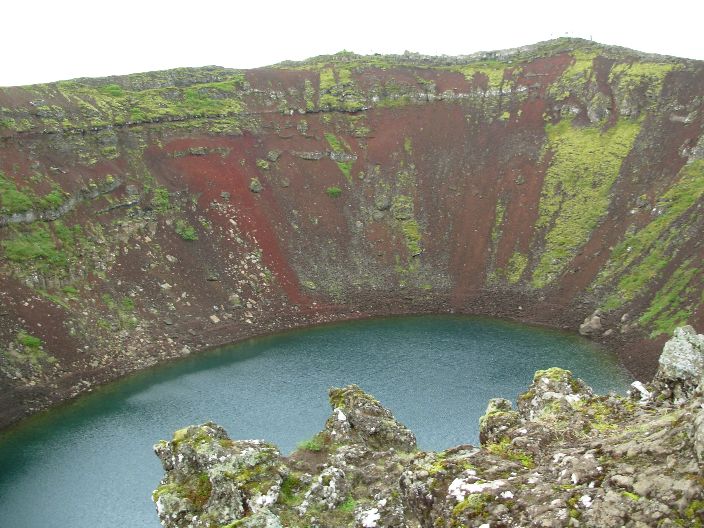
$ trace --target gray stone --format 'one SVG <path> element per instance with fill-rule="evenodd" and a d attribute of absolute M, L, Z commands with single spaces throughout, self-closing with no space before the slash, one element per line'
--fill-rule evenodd
<path fill-rule="evenodd" d="M 330 159 L 336 162 L 346 162 L 355 161 L 357 158 L 357 156 L 343 151 L 331 151 L 329 154 Z"/>
<path fill-rule="evenodd" d="M 240 297 L 238 294 L 234 293 L 229 296 L 228 300 L 231 305 L 232 306 L 238 308 L 242 306 L 242 302 Z"/>
<path fill-rule="evenodd" d="M 597 312 L 586 318 L 579 328 L 579 333 L 584 336 L 592 336 L 597 335 L 601 333 L 603 329 L 602 325 L 601 318 Z"/>
<path fill-rule="evenodd" d="M 698 334 L 690 325 L 675 329 L 673 337 L 665 345 L 659 360 L 659 367 L 653 382 L 657 391 L 675 400 L 682 400 L 688 397 L 701 382 L 704 371 L 704 335 Z"/>
<path fill-rule="evenodd" d="M 485 414 L 480 419 L 480 424 L 479 437 L 481 445 L 500 442 L 505 432 L 510 428 L 516 425 L 520 419 L 519 413 L 514 410 L 510 401 L 502 398 L 494 398 L 489 401 Z"/>
<path fill-rule="evenodd" d="M 326 423 L 326 428 L 334 439 L 361 443 L 375 449 L 386 449 L 393 448 L 405 451 L 410 451 L 416 448 L 416 439 L 414 434 L 402 424 L 396 420 L 391 412 L 382 406 L 379 402 L 356 385 L 350 385 L 346 387 L 329 389 L 329 398 L 333 413 Z"/>
<path fill-rule="evenodd" d="M 600 92 L 598 92 L 589 103 L 587 110 L 587 114 L 590 122 L 595 123 L 601 122 L 609 117 L 610 113 L 611 100 L 608 96 Z"/>
<path fill-rule="evenodd" d="M 700 465 L 704 464 L 704 411 L 701 409 L 704 402 L 699 405 L 697 414 L 694 420 L 694 428 L 693 432 L 694 442 L 694 449 Z"/>
<path fill-rule="evenodd" d="M 317 151 L 303 152 L 294 151 L 290 153 L 295 156 L 307 160 L 316 161 L 321 159 L 325 156 L 324 152 Z"/>

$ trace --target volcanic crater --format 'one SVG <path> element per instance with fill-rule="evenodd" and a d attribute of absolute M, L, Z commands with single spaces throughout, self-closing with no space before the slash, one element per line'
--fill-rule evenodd
<path fill-rule="evenodd" d="M 703 220 L 704 184 L 704 62 L 647 54 L 583 40 L 563 38 L 520 48 L 458 57 L 430 57 L 417 54 L 362 56 L 347 52 L 245 71 L 218 67 L 188 68 L 98 79 L 83 79 L 0 89 L 0 426 L 139 369 L 214 346 L 293 327 L 345 319 L 412 313 L 483 314 L 580 331 L 615 351 L 635 376 L 651 377 L 662 345 L 677 325 L 704 326 Z"/>

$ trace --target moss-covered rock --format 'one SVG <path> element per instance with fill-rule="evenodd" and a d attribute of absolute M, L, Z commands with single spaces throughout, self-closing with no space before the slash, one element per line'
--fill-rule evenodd
<path fill-rule="evenodd" d="M 162 525 L 172 527 L 208 527 L 214 525 L 228 525 L 249 514 L 259 512 L 275 502 L 278 498 L 283 472 L 279 453 L 274 445 L 258 441 L 232 441 L 221 427 L 209 422 L 199 426 L 193 426 L 177 431 L 170 442 L 161 442 L 153 446 L 167 474 L 153 495 Z"/>
<path fill-rule="evenodd" d="M 333 414 L 326 423 L 326 430 L 334 442 L 351 443 L 360 443 L 371 449 L 383 450 L 392 448 L 404 451 L 413 451 L 416 447 L 416 439 L 412 432 L 396 420 L 391 412 L 382 406 L 379 402 L 356 385 L 351 385 L 343 388 L 334 388 L 330 390 L 329 397 L 330 404 L 333 409 Z"/>

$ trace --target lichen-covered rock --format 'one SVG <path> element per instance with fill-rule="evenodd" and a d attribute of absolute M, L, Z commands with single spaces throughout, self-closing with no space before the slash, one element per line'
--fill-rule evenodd
<path fill-rule="evenodd" d="M 246 517 L 236 522 L 232 528 L 236 527 L 239 528 L 282 528 L 281 520 L 274 514 L 268 510 L 264 509 Z"/>
<path fill-rule="evenodd" d="M 332 510 L 338 506 L 346 499 L 350 486 L 343 471 L 336 467 L 332 466 L 324 468 L 312 484 L 306 493 L 303 501 L 299 509 L 300 513 L 304 513 L 312 506 L 317 509 L 323 508 L 328 510 Z"/>
<path fill-rule="evenodd" d="M 654 380 L 654 384 L 658 393 L 670 399 L 681 401 L 687 398 L 701 382 L 704 371 L 704 335 L 698 334 L 690 325 L 675 329 L 674 335 L 665 345 L 659 360 L 659 367 Z"/>
<path fill-rule="evenodd" d="M 549 368 L 551 369 L 537 371 L 534 376 L 533 382 L 526 393 L 522 394 L 518 400 L 518 409 L 523 418 L 534 419 L 547 409 L 555 411 L 561 408 L 566 409 L 572 404 L 592 395 L 591 389 L 580 379 L 574 377 L 570 371 L 558 368 Z"/>
<path fill-rule="evenodd" d="M 289 458 L 281 458 L 273 446 L 259 442 L 232 442 L 214 423 L 177 431 L 173 441 L 157 444 L 156 449 L 168 474 L 154 495 L 162 524 L 168 527 L 243 526 L 254 528 L 302 527 L 407 528 L 464 527 L 597 527 L 704 526 L 704 400 L 699 389 L 688 392 L 688 398 L 677 404 L 665 398 L 631 398 L 615 395 L 599 396 L 567 370 L 553 368 L 536 372 L 529 390 L 518 398 L 518 411 L 505 399 L 491 399 L 481 422 L 482 448 L 464 445 L 441 452 L 416 451 L 414 436 L 376 400 L 355 385 L 329 390 L 332 413 L 323 431 L 302 445 Z M 687 329 L 677 334 L 695 347 L 697 336 Z"/>
<path fill-rule="evenodd" d="M 228 524 L 241 518 L 247 513 L 256 512 L 275 502 L 278 496 L 283 472 L 280 465 L 280 454 L 274 445 L 260 441 L 231 441 L 222 427 L 210 422 L 199 426 L 193 426 L 177 431 L 170 442 L 160 442 L 154 446 L 155 452 L 160 459 L 167 474 L 153 494 L 160 520 L 165 527 L 192 528 Z"/>
<path fill-rule="evenodd" d="M 502 398 L 494 398 L 489 401 L 485 414 L 480 418 L 479 437 L 481 445 L 499 442 L 507 430 L 518 422 L 520 418 L 519 413 L 513 410 L 511 402 Z"/>
<path fill-rule="evenodd" d="M 360 443 L 377 450 L 394 448 L 405 451 L 410 451 L 416 449 L 416 439 L 414 434 L 402 424 L 395 419 L 392 413 L 381 405 L 379 401 L 366 393 L 359 387 L 354 384 L 343 388 L 334 388 L 330 390 L 329 395 L 330 404 L 333 408 L 333 414 L 326 423 L 326 428 L 335 441 Z"/>

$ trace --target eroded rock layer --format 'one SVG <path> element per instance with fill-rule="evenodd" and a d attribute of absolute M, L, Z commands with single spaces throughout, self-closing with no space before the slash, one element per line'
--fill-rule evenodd
<path fill-rule="evenodd" d="M 211 67 L 0 89 L 0 427 L 33 411 L 140 368 L 214 345 L 293 326 L 371 315 L 452 311 L 502 316 L 577 330 L 612 346 L 636 374 L 652 376 L 663 339 L 678 323 L 704 324 L 702 256 L 704 173 L 704 65 L 700 62 L 645 54 L 574 39 L 560 39 L 519 49 L 457 57 L 332 55 L 245 72 Z"/>
<path fill-rule="evenodd" d="M 481 447 L 462 445 L 438 453 L 417 450 L 414 435 L 371 396 L 355 385 L 330 390 L 331 415 L 322 431 L 285 458 L 271 444 L 260 441 L 232 441 L 218 425 L 211 423 L 179 430 L 171 441 L 154 446 L 167 474 L 153 495 L 161 522 L 166 528 L 227 527 L 429 527 L 615 527 L 702 526 L 704 519 L 704 399 L 702 392 L 704 337 L 690 328 L 679 329 L 664 351 L 656 377 L 648 387 L 636 382 L 629 397 L 598 395 L 568 371 L 556 368 L 536 372 L 529 390 L 518 397 L 516 410 L 506 399 L 491 400 L 481 422 Z"/>

